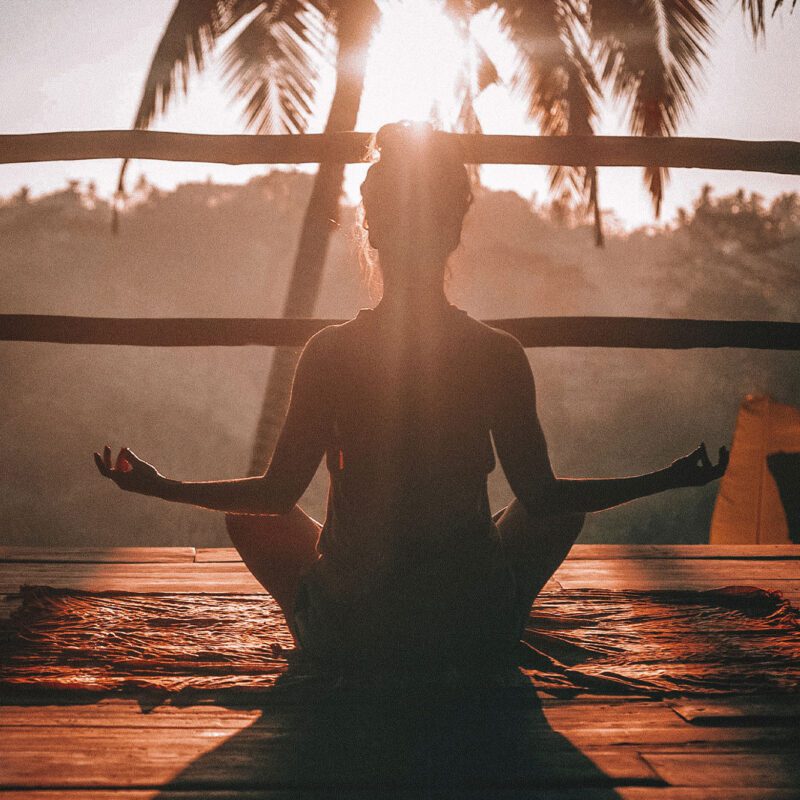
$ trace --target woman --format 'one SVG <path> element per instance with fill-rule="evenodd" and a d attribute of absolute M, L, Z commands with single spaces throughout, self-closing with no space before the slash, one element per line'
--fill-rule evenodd
<path fill-rule="evenodd" d="M 239 515 L 273 515 L 228 518 L 232 538 L 247 566 L 278 601 L 302 650 L 325 661 L 371 664 L 401 661 L 439 665 L 465 659 L 490 662 L 507 659 L 520 635 L 533 600 L 564 559 L 583 526 L 585 514 L 668 489 L 706 483 L 723 475 L 729 454 L 722 447 L 718 465 L 712 465 L 703 446 L 662 470 L 642 476 L 600 480 L 555 478 L 536 410 L 534 380 L 524 349 L 513 336 L 482 324 L 448 302 L 443 289 L 446 260 L 459 243 L 463 219 L 472 200 L 467 172 L 457 144 L 428 127 L 402 123 L 384 126 L 376 136 L 377 157 L 362 185 L 363 226 L 384 292 L 375 309 L 362 309 L 354 320 L 319 331 L 306 345 L 298 362 L 288 414 L 267 472 L 257 477 L 208 482 L 171 481 L 124 447 L 114 465 L 110 448 L 94 456 L 100 472 L 126 490 Z M 321 527 L 296 506 L 324 455 L 331 476 L 326 522 Z M 495 466 L 492 441 L 516 499 L 492 518 L 487 497 L 487 475 Z"/>

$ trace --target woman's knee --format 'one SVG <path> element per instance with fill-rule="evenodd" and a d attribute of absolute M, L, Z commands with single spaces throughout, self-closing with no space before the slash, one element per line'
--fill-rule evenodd
<path fill-rule="evenodd" d="M 586 512 L 565 512 L 561 514 L 554 515 L 561 524 L 578 533 L 582 530 L 587 516 Z"/>

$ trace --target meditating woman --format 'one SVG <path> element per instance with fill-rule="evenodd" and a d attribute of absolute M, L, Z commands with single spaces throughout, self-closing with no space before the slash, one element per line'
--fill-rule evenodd
<path fill-rule="evenodd" d="M 113 463 L 110 448 L 94 455 L 100 472 L 126 490 L 239 515 L 228 517 L 230 535 L 248 568 L 280 604 L 300 648 L 312 657 L 334 664 L 414 663 L 432 665 L 509 662 L 535 597 L 562 562 L 583 526 L 585 514 L 668 489 L 704 484 L 723 475 L 729 455 L 722 447 L 718 465 L 712 465 L 703 446 L 657 473 L 614 479 L 555 478 L 537 413 L 534 380 L 524 349 L 513 336 L 481 323 L 447 301 L 443 285 L 447 259 L 460 242 L 462 222 L 472 200 L 469 178 L 457 143 L 429 127 L 400 123 L 384 126 L 376 136 L 376 157 L 362 185 L 363 227 L 384 290 L 380 302 L 344 324 L 327 327 L 308 340 L 297 366 L 287 417 L 268 469 L 262 476 L 207 482 L 171 481 L 125 447 Z M 331 478 L 326 520 L 321 527 L 297 506 L 324 455 Z M 487 475 L 496 466 L 492 442 L 516 499 L 492 517 L 487 494 Z"/>

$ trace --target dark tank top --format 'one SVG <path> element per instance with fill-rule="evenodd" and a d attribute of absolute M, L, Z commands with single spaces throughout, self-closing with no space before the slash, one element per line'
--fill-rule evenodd
<path fill-rule="evenodd" d="M 492 342 L 497 333 L 454 306 L 443 304 L 436 315 L 416 324 L 412 318 L 394 319 L 380 310 L 364 309 L 330 338 L 329 374 L 324 377 L 332 414 L 326 454 L 330 483 L 326 518 L 318 544 L 320 559 L 303 581 L 297 604 L 298 630 L 302 645 L 324 657 L 391 655 L 453 652 L 454 642 L 483 648 L 513 616 L 513 581 L 490 513 L 486 477 L 496 465 L 491 440 L 492 403 L 497 387 L 493 385 Z"/>

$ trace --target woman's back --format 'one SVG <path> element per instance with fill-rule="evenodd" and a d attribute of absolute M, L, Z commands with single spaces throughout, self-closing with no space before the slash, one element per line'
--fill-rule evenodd
<path fill-rule="evenodd" d="M 332 479 L 327 521 L 319 544 L 324 556 L 389 563 L 409 551 L 448 543 L 455 531 L 476 530 L 484 534 L 490 515 L 486 493 L 486 475 L 496 466 L 490 438 L 496 362 L 492 355 L 498 333 L 451 305 L 443 304 L 434 316 L 414 320 L 394 318 L 382 309 L 361 311 L 353 321 L 338 327 L 330 338 L 329 385 L 331 441 L 327 448 L 327 463 Z"/>
<path fill-rule="evenodd" d="M 422 635 L 419 647 L 431 653 L 434 641 L 452 651 L 454 638 L 467 644 L 467 632 L 483 638 L 503 633 L 499 618 L 509 619 L 514 587 L 489 510 L 486 475 L 496 466 L 490 436 L 494 402 L 498 351 L 505 336 L 445 302 L 437 310 L 412 324 L 409 317 L 394 317 L 384 309 L 362 310 L 354 320 L 329 330 L 325 347 L 328 368 L 321 382 L 330 408 L 330 442 L 325 451 L 331 480 L 328 508 L 318 547 L 322 557 L 305 584 L 317 617 L 314 636 L 318 640 L 323 629 L 353 630 L 350 641 L 387 645 L 381 630 L 387 625 L 404 645 Z M 469 619 L 459 624 L 466 608 L 472 608 Z M 486 609 L 484 625 L 475 607 Z M 301 626 L 308 623 L 300 603 Z"/>

